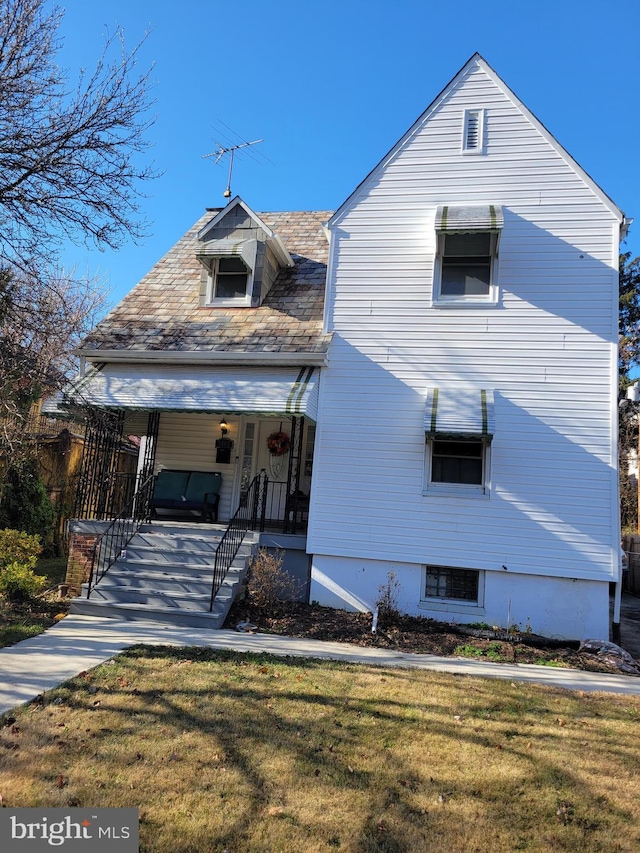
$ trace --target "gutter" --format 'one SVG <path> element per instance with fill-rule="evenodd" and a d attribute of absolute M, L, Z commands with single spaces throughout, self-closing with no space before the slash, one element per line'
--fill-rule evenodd
<path fill-rule="evenodd" d="M 82 349 L 77 352 L 84 360 L 96 362 L 158 363 L 175 364 L 241 365 L 262 366 L 315 366 L 322 367 L 327 365 L 327 352 L 278 352 L 258 354 L 254 352 L 171 351 L 161 350 L 116 350 L 100 349 L 96 350 Z"/>

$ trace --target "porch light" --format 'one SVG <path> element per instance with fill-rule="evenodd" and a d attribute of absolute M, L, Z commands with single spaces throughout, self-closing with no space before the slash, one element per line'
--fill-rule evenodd
<path fill-rule="evenodd" d="M 227 424 L 226 419 L 223 415 L 223 417 L 220 422 L 219 427 L 221 431 L 222 436 L 225 436 L 228 432 L 228 422 Z"/>

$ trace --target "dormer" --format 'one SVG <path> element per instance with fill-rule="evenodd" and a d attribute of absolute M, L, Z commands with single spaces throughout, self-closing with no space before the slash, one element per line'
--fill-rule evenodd
<path fill-rule="evenodd" d="M 281 269 L 293 266 L 293 261 L 281 239 L 237 196 L 199 232 L 196 255 L 202 266 L 200 301 L 201 306 L 220 307 L 259 307 L 273 285 Z"/>

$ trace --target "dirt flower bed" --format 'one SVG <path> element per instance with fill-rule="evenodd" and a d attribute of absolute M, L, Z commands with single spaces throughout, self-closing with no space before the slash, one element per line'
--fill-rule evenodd
<path fill-rule="evenodd" d="M 233 630 L 240 623 L 250 621 L 260 632 L 327 641 L 344 642 L 366 647 L 390 649 L 404 652 L 463 657 L 496 662 L 532 664 L 573 668 L 597 672 L 620 673 L 615 666 L 599 659 L 593 654 L 579 651 L 577 642 L 561 646 L 556 642 L 532 635 L 514 635 L 505 640 L 505 634 L 472 629 L 428 619 L 405 616 L 396 617 L 391 624 L 379 625 L 377 631 L 372 633 L 372 614 L 350 612 L 300 603 L 280 603 L 268 613 L 260 612 L 254 608 L 248 612 L 246 605 L 239 603 L 231 609 L 224 626 Z"/>
<path fill-rule="evenodd" d="M 59 617 L 68 611 L 68 603 L 59 599 L 56 591 L 37 598 L 23 602 L 10 602 L 0 595 L 0 647 L 8 646 L 41 633 L 55 623 Z"/>

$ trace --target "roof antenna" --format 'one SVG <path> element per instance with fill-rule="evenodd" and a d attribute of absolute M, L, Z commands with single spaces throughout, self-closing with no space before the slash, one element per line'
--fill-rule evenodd
<path fill-rule="evenodd" d="M 231 181 L 234 158 L 234 154 L 236 150 L 257 144 L 263 142 L 264 138 L 250 142 L 246 142 L 227 147 L 220 146 L 213 152 L 206 155 L 202 155 L 203 160 L 210 157 L 215 157 L 215 164 L 219 163 L 221 159 L 226 153 L 230 153 L 229 169 L 227 186 L 222 195 L 228 200 L 231 196 Z"/>

